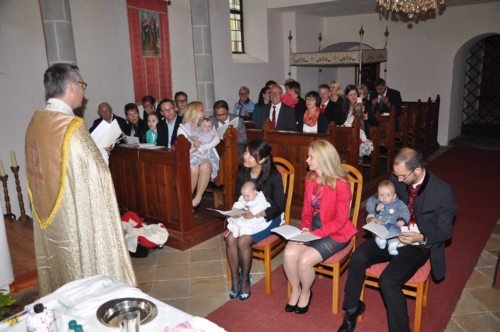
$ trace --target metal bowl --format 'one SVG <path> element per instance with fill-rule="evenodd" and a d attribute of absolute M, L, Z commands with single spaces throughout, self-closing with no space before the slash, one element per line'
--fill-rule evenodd
<path fill-rule="evenodd" d="M 140 312 L 140 324 L 142 325 L 146 324 L 152 320 L 157 316 L 157 306 L 152 302 L 148 300 L 140 298 L 119 298 L 103 303 L 97 310 L 96 315 L 99 322 L 109 327 L 119 327 L 120 322 L 125 314 L 136 311 Z"/>

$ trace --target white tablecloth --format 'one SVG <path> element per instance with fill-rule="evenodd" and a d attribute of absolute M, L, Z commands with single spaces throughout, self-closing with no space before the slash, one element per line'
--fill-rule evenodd
<path fill-rule="evenodd" d="M 6 229 L 5 228 L 5 224 L 3 220 L 3 208 L 0 203 L 0 210 L 2 217 L 2 221 L 0 224 L 0 289 L 7 289 L 9 284 L 13 282 L 14 278 L 13 276 L 13 272 L 7 239 Z"/>
<path fill-rule="evenodd" d="M 76 319 L 82 325 L 85 332 L 119 331 L 116 329 L 107 327 L 99 322 L 96 316 L 96 311 L 100 305 L 112 299 L 130 297 L 146 299 L 156 304 L 159 314 L 150 322 L 140 327 L 140 332 L 162 332 L 167 327 L 174 327 L 183 322 L 189 322 L 194 329 L 205 331 L 225 331 L 222 328 L 204 318 L 192 316 L 152 297 L 135 288 L 128 286 L 120 281 L 100 275 L 70 282 L 61 287 L 54 292 L 38 300 L 26 307 L 30 308 L 37 303 L 43 303 L 46 308 L 53 310 L 56 314 L 59 331 L 67 331 L 69 320 Z M 26 320 L 22 321 L 8 328 L 0 328 L 0 331 L 26 332 Z"/>

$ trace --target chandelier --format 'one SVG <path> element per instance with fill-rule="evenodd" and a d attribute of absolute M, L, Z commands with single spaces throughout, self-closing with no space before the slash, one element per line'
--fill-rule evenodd
<path fill-rule="evenodd" d="M 434 10 L 437 8 L 445 5 L 445 0 L 376 0 L 377 4 L 385 10 L 390 11 L 397 13 L 402 13 L 407 15 L 411 20 L 416 14 L 417 16 L 421 13 L 425 13 L 430 10 Z"/>

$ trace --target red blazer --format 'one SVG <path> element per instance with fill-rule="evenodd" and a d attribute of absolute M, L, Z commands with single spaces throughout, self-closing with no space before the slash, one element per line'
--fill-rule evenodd
<path fill-rule="evenodd" d="M 357 231 L 349 218 L 349 208 L 352 195 L 349 183 L 344 180 L 338 179 L 336 182 L 336 187 L 332 190 L 329 186 L 325 186 L 320 206 L 320 215 L 322 223 L 322 228 L 312 231 L 313 235 L 323 237 L 330 236 L 337 242 L 344 243 L 350 240 Z M 315 181 L 306 178 L 305 183 L 305 189 L 301 228 L 306 228 L 312 230 L 312 223 L 314 212 L 311 203 Z"/>

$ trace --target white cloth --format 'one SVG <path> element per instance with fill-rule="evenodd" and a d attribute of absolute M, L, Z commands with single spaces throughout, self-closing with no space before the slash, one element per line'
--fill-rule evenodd
<path fill-rule="evenodd" d="M 141 236 L 145 238 L 149 241 L 158 245 L 163 245 L 167 240 L 169 235 L 167 230 L 163 227 L 158 224 L 145 225 L 139 229 L 134 227 L 135 222 L 132 223 L 126 222 L 122 222 L 122 227 L 125 232 L 125 241 L 128 251 L 135 253 L 137 249 L 138 241 L 138 237 Z"/>
<path fill-rule="evenodd" d="M 3 289 L 9 291 L 9 286 L 14 280 L 13 271 L 9 249 L 7 240 L 7 236 L 4 221 L 0 225 L 0 289 Z M 3 217 L 3 208 L 0 203 L 0 212 Z"/>
<path fill-rule="evenodd" d="M 61 287 L 54 292 L 25 307 L 30 310 L 37 303 L 43 303 L 45 307 L 55 312 L 59 331 L 66 331 L 70 320 L 76 319 L 78 324 L 82 324 L 84 332 L 91 332 L 118 331 L 100 323 L 96 316 L 96 312 L 100 305 L 110 300 L 124 297 L 142 298 L 151 301 L 157 306 L 158 314 L 151 322 L 140 326 L 141 332 L 155 332 L 162 331 L 167 327 L 174 327 L 183 322 L 189 322 L 192 326 L 196 326 L 199 330 L 219 332 L 225 330 L 206 319 L 192 316 L 152 297 L 135 288 L 129 286 L 118 280 L 109 278 L 103 275 L 99 275 L 70 282 Z M 10 327 L 0 327 L 0 331 L 21 332 L 26 332 L 26 319 Z"/>

